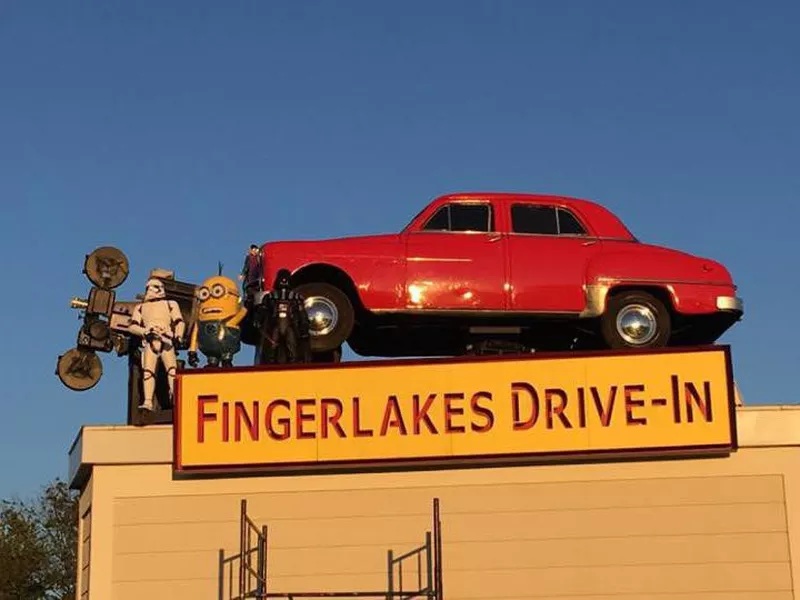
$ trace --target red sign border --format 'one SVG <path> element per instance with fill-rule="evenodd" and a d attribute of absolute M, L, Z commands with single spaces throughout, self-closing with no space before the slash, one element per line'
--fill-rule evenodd
<path fill-rule="evenodd" d="M 731 350 L 729 345 L 708 345 L 693 347 L 674 347 L 640 350 L 606 350 L 590 352 L 538 353 L 511 355 L 353 361 L 337 363 L 313 363 L 232 367 L 224 369 L 179 369 L 175 381 L 173 419 L 173 476 L 207 476 L 218 477 L 242 475 L 264 476 L 268 475 L 313 474 L 454 468 L 466 468 L 584 462 L 601 462 L 727 455 L 738 450 L 735 397 Z M 181 412 L 180 408 L 182 376 L 190 374 L 198 375 L 222 372 L 256 372 L 286 370 L 335 370 L 351 368 L 370 368 L 392 366 L 459 364 L 463 363 L 523 361 L 554 359 L 575 359 L 599 357 L 651 355 L 699 352 L 722 352 L 725 357 L 730 433 L 730 443 L 671 447 L 643 447 L 626 449 L 569 451 L 471 455 L 338 460 L 321 462 L 315 461 L 237 465 L 184 466 L 181 461 Z"/>

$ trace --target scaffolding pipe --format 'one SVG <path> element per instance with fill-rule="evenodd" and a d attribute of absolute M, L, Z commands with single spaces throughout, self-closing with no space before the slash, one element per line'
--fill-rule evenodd
<path fill-rule="evenodd" d="M 246 499 L 241 499 L 240 526 L 240 550 L 241 556 L 239 566 L 239 590 L 238 599 L 244 599 L 246 590 L 245 581 L 245 575 L 246 569 L 245 564 L 246 532 L 247 525 L 246 518 L 246 507 L 247 503 Z"/>

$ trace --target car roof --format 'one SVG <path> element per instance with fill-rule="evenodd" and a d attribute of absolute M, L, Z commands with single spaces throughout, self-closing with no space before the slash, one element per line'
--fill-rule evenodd
<path fill-rule="evenodd" d="M 477 200 L 491 200 L 504 203 L 520 202 L 549 204 L 572 209 L 589 222 L 599 237 L 635 240 L 635 237 L 618 217 L 605 207 L 595 201 L 560 195 L 531 193 L 481 192 L 462 192 L 446 194 L 438 197 L 434 202 L 438 204 L 454 201 Z"/>

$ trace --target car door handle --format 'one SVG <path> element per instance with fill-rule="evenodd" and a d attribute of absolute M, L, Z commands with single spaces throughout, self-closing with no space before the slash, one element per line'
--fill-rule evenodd
<path fill-rule="evenodd" d="M 593 245 L 597 243 L 597 240 L 591 240 L 583 243 L 582 246 L 589 246 Z"/>
<path fill-rule="evenodd" d="M 498 235 L 494 236 L 490 236 L 488 239 L 489 242 L 494 242 L 498 241 L 503 238 L 502 237 L 501 235 Z"/>

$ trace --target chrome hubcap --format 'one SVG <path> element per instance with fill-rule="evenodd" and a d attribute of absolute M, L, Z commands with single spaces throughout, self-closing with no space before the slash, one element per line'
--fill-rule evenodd
<path fill-rule="evenodd" d="M 338 322 L 338 311 L 334 303 L 324 297 L 315 297 L 306 298 L 304 303 L 310 322 L 310 334 L 316 336 L 326 335 L 332 331 L 336 326 Z"/>
<path fill-rule="evenodd" d="M 649 307 L 643 305 L 636 304 L 627 306 L 621 310 L 616 319 L 616 327 L 619 334 L 628 344 L 635 345 L 644 345 L 651 341 L 657 335 L 657 322 L 655 314 Z"/>

